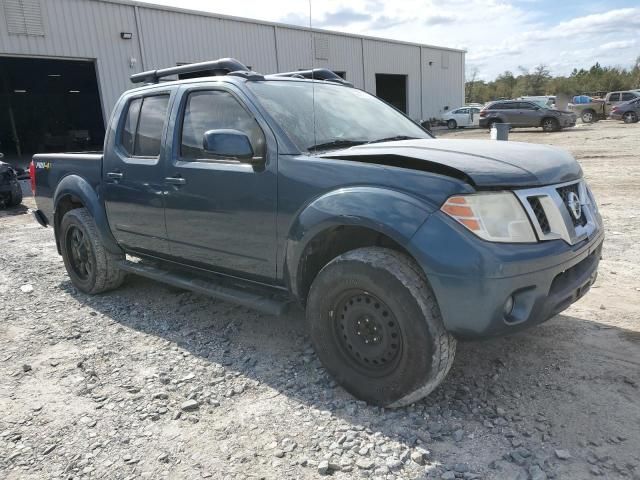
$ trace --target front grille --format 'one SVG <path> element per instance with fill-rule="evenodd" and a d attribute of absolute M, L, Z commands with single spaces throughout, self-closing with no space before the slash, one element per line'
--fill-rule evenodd
<path fill-rule="evenodd" d="M 579 184 L 575 183 L 557 188 L 558 195 L 560 195 L 574 226 L 585 226 L 587 222 L 586 217 L 584 211 L 582 211 L 580 217 L 576 219 L 570 209 L 568 205 L 568 197 L 570 193 L 573 193 L 580 198 L 579 188 Z"/>
<path fill-rule="evenodd" d="M 529 203 L 537 220 L 541 230 L 545 234 L 550 233 L 550 225 L 541 203 L 539 197 L 529 197 L 528 200 Z"/>

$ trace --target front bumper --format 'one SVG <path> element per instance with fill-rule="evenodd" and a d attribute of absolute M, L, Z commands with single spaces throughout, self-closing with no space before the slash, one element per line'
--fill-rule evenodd
<path fill-rule="evenodd" d="M 438 211 L 430 217 L 412 239 L 410 247 L 426 274 L 437 299 L 445 326 L 448 331 L 461 338 L 484 338 L 515 332 L 543 322 L 565 309 L 584 295 L 595 281 L 604 236 L 601 229 L 574 246 L 560 240 L 545 241 L 532 244 L 502 244 L 483 241 Z M 505 313 L 505 304 L 511 296 L 514 305 L 510 312 Z"/>
<path fill-rule="evenodd" d="M 621 120 L 623 119 L 623 115 L 622 113 L 614 112 L 616 113 L 612 112 L 609 114 L 609 118 L 610 118 L 614 120 Z"/>
<path fill-rule="evenodd" d="M 576 125 L 577 121 L 577 117 L 572 115 L 573 116 L 564 116 L 559 119 L 560 123 L 563 128 L 568 127 L 572 127 Z"/>

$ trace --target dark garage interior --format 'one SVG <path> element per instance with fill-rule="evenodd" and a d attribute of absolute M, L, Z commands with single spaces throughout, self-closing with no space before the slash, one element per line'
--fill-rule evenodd
<path fill-rule="evenodd" d="M 90 61 L 78 61 L 15 57 L 0 57 L 0 152 L 5 153 L 5 160 L 18 166 L 25 166 L 34 153 L 74 151 L 101 150 L 104 136 L 104 123 L 94 63 Z"/>
<path fill-rule="evenodd" d="M 407 114 L 407 76 L 398 74 L 376 74 L 376 95 L 401 111 Z"/>

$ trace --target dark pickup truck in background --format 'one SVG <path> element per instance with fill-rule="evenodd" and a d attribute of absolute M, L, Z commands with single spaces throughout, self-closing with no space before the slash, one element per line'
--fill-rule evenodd
<path fill-rule="evenodd" d="M 579 165 L 568 153 L 549 147 L 524 143 L 436 139 L 398 111 L 373 96 L 351 87 L 328 70 L 265 75 L 249 71 L 237 61 L 227 59 L 137 74 L 132 80 L 152 83 L 124 93 L 110 118 L 103 153 L 35 155 L 32 163 L 38 223 L 53 226 L 56 242 L 72 282 L 83 292 L 95 294 L 121 286 L 126 273 L 133 273 L 275 314 L 283 313 L 294 302 L 305 307 L 311 339 L 323 364 L 348 391 L 365 401 L 384 406 L 405 406 L 430 393 L 445 378 L 454 358 L 456 340 L 506 334 L 543 322 L 582 297 L 596 279 L 603 238 L 602 220 Z M 159 83 L 161 78 L 179 73 L 203 77 Z"/>

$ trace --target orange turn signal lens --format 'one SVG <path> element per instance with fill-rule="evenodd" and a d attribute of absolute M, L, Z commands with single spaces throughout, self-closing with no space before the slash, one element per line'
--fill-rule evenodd
<path fill-rule="evenodd" d="M 452 196 L 442 205 L 441 210 L 452 218 L 456 220 L 472 231 L 476 232 L 482 229 L 480 221 L 476 216 L 471 205 L 469 204 L 464 196 Z"/>

